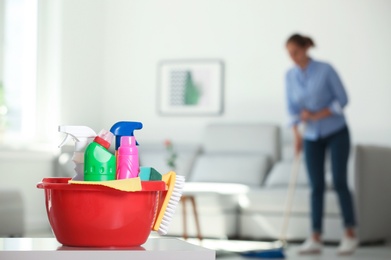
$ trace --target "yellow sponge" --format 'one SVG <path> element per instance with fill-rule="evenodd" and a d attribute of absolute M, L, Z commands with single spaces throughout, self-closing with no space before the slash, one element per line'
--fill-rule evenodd
<path fill-rule="evenodd" d="M 84 185 L 99 185 L 109 187 L 118 190 L 128 192 L 142 191 L 141 181 L 139 177 L 136 178 L 131 178 L 118 180 L 102 181 L 78 181 L 70 180 L 67 182 L 71 184 Z"/>

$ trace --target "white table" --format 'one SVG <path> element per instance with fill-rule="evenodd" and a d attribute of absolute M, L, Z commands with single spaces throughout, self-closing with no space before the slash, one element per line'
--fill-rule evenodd
<path fill-rule="evenodd" d="M 215 194 L 230 195 L 234 195 L 245 194 L 249 191 L 249 187 L 247 185 L 234 183 L 219 183 L 197 182 L 186 182 L 184 187 L 183 194 L 189 196 L 189 195 L 193 195 L 193 196 L 201 193 L 205 194 L 210 193 Z"/>
<path fill-rule="evenodd" d="M 139 247 L 127 248 L 94 248 L 66 247 L 59 244 L 55 238 L 0 238 L 0 260 L 51 260 L 51 259 L 66 260 L 70 259 L 75 260 L 97 259 L 124 260 L 128 259 L 147 260 L 177 260 L 181 259 L 192 260 L 196 260 L 203 259 L 208 260 L 215 259 L 215 251 L 198 246 L 190 244 L 181 240 L 170 238 L 149 238 L 145 244 Z"/>

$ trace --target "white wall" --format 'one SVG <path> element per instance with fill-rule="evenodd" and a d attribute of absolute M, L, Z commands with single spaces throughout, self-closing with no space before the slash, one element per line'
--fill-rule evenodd
<path fill-rule="evenodd" d="M 291 64 L 285 52 L 284 43 L 287 37 L 294 32 L 301 32 L 313 36 L 318 46 L 312 52 L 313 57 L 329 61 L 337 68 L 352 100 L 346 110 L 355 142 L 391 144 L 391 121 L 387 118 L 391 109 L 391 73 L 387 73 L 391 65 L 391 31 L 388 27 L 391 23 L 391 1 L 349 0 L 344 1 L 332 0 L 313 1 L 309 0 L 281 1 L 252 0 L 147 0 L 85 1 L 67 0 L 64 11 L 64 64 L 62 110 L 67 123 L 83 123 L 108 128 L 117 120 L 141 120 L 145 127 L 138 135 L 139 139 L 159 141 L 168 138 L 178 141 L 199 141 L 205 124 L 215 121 L 273 122 L 284 125 L 286 121 L 284 87 L 283 80 L 285 71 Z M 218 58 L 225 62 L 225 113 L 219 117 L 162 117 L 156 112 L 157 64 L 163 59 Z M 102 89 L 101 104 L 91 101 L 83 110 L 79 109 L 85 101 L 84 97 L 96 89 Z M 68 106 L 76 104 L 78 108 L 68 110 Z M 75 100 L 72 95 L 77 92 L 81 94 Z"/>
<path fill-rule="evenodd" d="M 104 87 L 104 51 L 105 25 L 103 17 L 105 16 L 104 1 L 100 0 L 95 0 L 69 1 L 63 0 L 61 7 L 61 27 L 62 32 L 60 36 L 62 45 L 61 62 L 61 91 L 60 95 L 61 105 L 61 124 L 87 125 L 96 129 L 101 127 L 101 109 L 103 108 L 102 99 L 102 90 Z"/>
<path fill-rule="evenodd" d="M 45 30 L 41 31 L 40 39 L 45 39 L 45 33 L 50 34 L 38 51 L 45 57 L 38 66 L 50 67 L 39 75 L 39 88 L 54 96 L 58 91 L 49 89 L 60 87 L 60 124 L 86 124 L 96 129 L 109 128 L 116 120 L 141 120 L 146 127 L 138 134 L 138 139 L 160 141 L 170 138 L 176 141 L 196 142 L 200 140 L 204 126 L 212 121 L 273 122 L 284 125 L 286 118 L 284 96 L 283 76 L 290 63 L 284 49 L 284 42 L 291 33 L 298 31 L 312 35 L 319 46 L 313 52 L 313 57 L 330 61 L 338 69 L 352 100 L 346 110 L 355 142 L 375 143 L 391 145 L 391 121 L 389 117 L 391 110 L 391 52 L 389 48 L 391 44 L 391 0 L 318 0 L 270 1 L 260 0 L 83 0 L 41 0 L 40 17 L 41 25 Z M 157 64 L 162 60 L 181 58 L 219 58 L 225 62 L 225 113 L 219 117 L 161 117 L 157 112 L 156 102 L 157 78 Z M 36 189 L 35 184 L 52 173 L 52 155 L 48 153 L 40 154 L 34 151 L 25 151 L 17 156 L 11 152 L 2 151 L 0 155 L 3 175 L 11 176 L 0 187 L 17 188 L 21 190 L 26 203 L 26 224 L 28 231 L 47 226 L 43 200 L 43 192 Z M 40 115 L 40 124 L 56 124 L 52 118 L 57 105 L 55 96 L 50 103 L 45 105 L 40 103 L 40 110 L 49 113 Z M 58 130 L 49 127 L 43 127 L 47 133 Z"/>

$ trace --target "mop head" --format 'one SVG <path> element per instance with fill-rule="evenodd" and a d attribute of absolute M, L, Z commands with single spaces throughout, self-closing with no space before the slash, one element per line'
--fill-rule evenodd
<path fill-rule="evenodd" d="M 252 258 L 256 258 L 275 259 L 284 259 L 285 257 L 282 247 L 278 249 L 274 249 L 258 251 L 253 251 L 245 252 L 241 253 L 242 256 Z"/>

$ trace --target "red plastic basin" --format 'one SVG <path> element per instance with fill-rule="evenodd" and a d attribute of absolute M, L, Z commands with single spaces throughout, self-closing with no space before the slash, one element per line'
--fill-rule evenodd
<path fill-rule="evenodd" d="M 36 186 L 45 191 L 45 202 L 48 218 L 54 234 L 58 241 L 64 245 L 69 246 L 98 247 L 123 247 L 138 246 L 144 244 L 148 238 L 158 212 L 163 193 L 166 189 L 166 184 L 162 181 L 142 181 L 142 191 L 134 192 L 125 192 L 112 189 L 104 186 L 94 185 L 80 185 L 68 184 L 69 178 L 45 178 Z"/>

